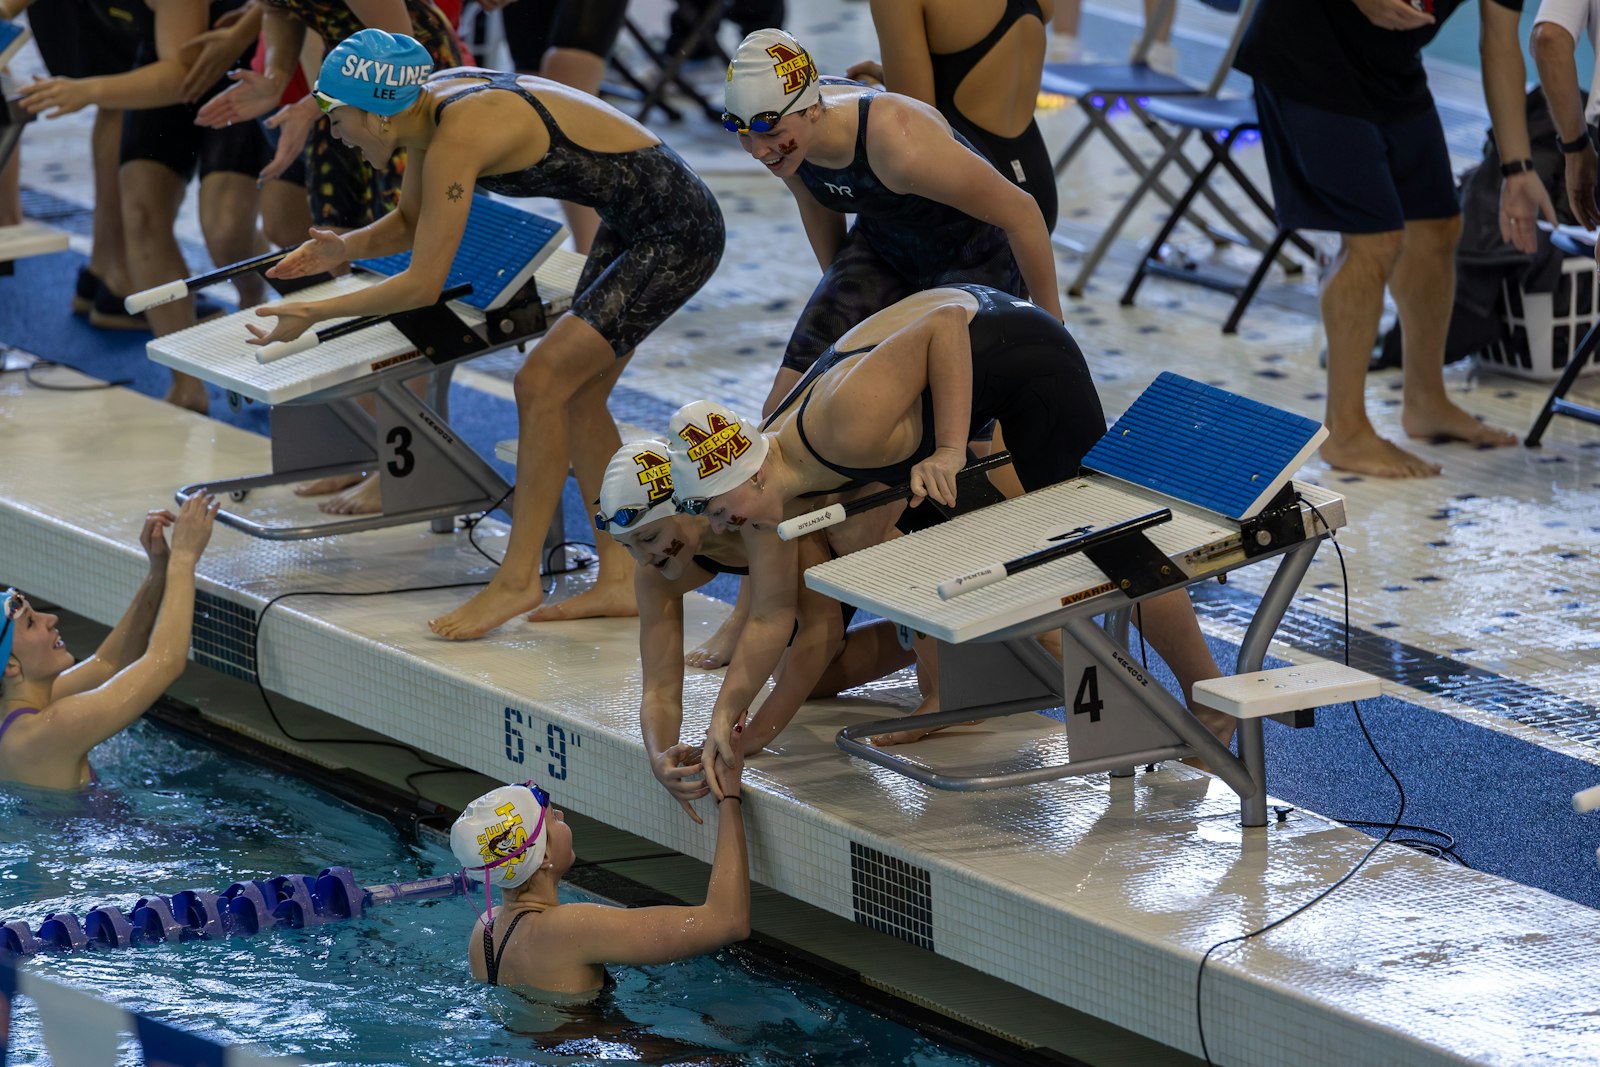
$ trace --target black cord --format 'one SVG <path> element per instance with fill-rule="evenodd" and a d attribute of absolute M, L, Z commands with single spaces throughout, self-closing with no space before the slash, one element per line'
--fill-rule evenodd
<path fill-rule="evenodd" d="M 1308 901 L 1280 917 L 1253 931 L 1215 943 L 1206 950 L 1197 973 L 1196 988 L 1196 1019 L 1204 1061 L 1212 1066 L 1204 1031 L 1202 990 L 1206 966 L 1213 953 L 1227 945 L 1242 942 L 1265 933 L 1286 923 L 1326 898 L 1355 876 L 1384 844 L 1390 843 L 1396 831 L 1401 828 L 1407 801 L 1402 783 L 1384 759 L 1368 730 L 1357 703 L 1352 701 L 1350 705 L 1363 735 L 1380 766 L 1395 784 L 1399 798 L 1399 806 L 1393 823 L 1368 824 L 1388 826 L 1385 834 L 1340 878 Z M 1345 560 L 1332 527 L 1309 500 L 1297 495 L 1297 500 L 1305 504 L 1328 532 L 1328 537 L 1335 549 L 1339 563 L 1344 591 L 1343 614 L 1343 663 L 1349 665 L 1351 636 L 1348 575 Z"/>
<path fill-rule="evenodd" d="M 58 361 L 41 359 L 15 366 L 3 365 L 3 357 L 4 353 L 0 353 L 0 373 L 22 373 L 26 382 L 30 387 L 45 391 L 60 391 L 65 392 L 92 391 L 134 385 L 133 379 L 119 379 L 80 385 L 53 385 L 35 378 L 34 371 L 39 368 L 60 367 L 93 377 L 75 367 Z"/>
<path fill-rule="evenodd" d="M 476 587 L 486 585 L 486 581 L 479 581 L 382 590 L 352 591 L 299 590 L 279 594 L 267 601 L 257 614 L 256 627 L 252 636 L 252 661 L 255 665 L 254 680 L 261 698 L 274 724 L 287 739 L 301 744 L 339 744 L 372 746 L 398 749 L 408 753 L 431 769 L 441 771 L 457 771 L 465 768 L 436 762 L 415 747 L 390 739 L 371 739 L 297 736 L 285 726 L 271 702 L 261 679 L 260 635 L 263 622 L 269 609 L 281 600 L 296 596 L 369 597 Z M 404 782 L 420 800 L 421 794 L 409 780 L 415 775 L 408 775 Z"/>

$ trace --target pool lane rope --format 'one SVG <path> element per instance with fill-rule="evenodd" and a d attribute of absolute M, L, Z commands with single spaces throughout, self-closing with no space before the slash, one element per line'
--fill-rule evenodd
<path fill-rule="evenodd" d="M 170 896 L 154 895 L 138 899 L 127 914 L 112 904 L 93 907 L 81 920 L 72 912 L 48 913 L 35 932 L 26 921 L 16 920 L 0 925 L 0 951 L 22 956 L 45 952 L 65 952 L 250 936 L 272 928 L 298 929 L 359 917 L 374 906 L 404 900 L 424 900 L 463 895 L 467 887 L 461 872 L 406 882 L 360 887 L 349 868 L 337 866 L 323 869 L 317 877 L 295 874 L 233 883 L 220 894 L 205 890 L 185 890 Z"/>

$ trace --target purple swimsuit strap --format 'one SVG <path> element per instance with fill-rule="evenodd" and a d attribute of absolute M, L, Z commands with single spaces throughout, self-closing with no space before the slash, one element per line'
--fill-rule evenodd
<path fill-rule="evenodd" d="M 0 740 L 3 740 L 4 734 L 16 719 L 24 715 L 39 713 L 39 709 L 30 707 L 23 707 L 13 711 L 6 716 L 3 722 L 0 722 Z"/>

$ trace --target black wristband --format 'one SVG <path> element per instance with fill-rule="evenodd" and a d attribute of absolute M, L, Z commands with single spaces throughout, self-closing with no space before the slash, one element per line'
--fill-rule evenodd
<path fill-rule="evenodd" d="M 725 794 L 719 802 L 728 800 L 732 800 L 741 804 L 742 808 L 742 798 L 740 795 L 732 794 Z"/>
<path fill-rule="evenodd" d="M 1534 170 L 1534 161 L 1530 158 L 1502 163 L 1499 170 L 1502 177 L 1508 177 L 1525 172 L 1530 172 Z"/>
<path fill-rule="evenodd" d="M 1576 154 L 1593 148 L 1593 143 L 1586 127 L 1579 136 L 1573 140 L 1559 142 L 1559 149 L 1563 155 Z"/>

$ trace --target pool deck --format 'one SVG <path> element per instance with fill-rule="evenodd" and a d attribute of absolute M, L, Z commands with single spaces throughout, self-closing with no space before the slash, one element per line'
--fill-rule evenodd
<path fill-rule="evenodd" d="M 1345 874 L 1373 841 L 1308 813 L 1261 830 L 1240 830 L 1236 797 L 1216 779 L 1172 764 L 1130 779 L 1071 779 L 977 795 L 938 793 L 843 755 L 831 742 L 838 727 L 883 714 L 881 704 L 859 698 L 809 706 L 781 739 L 777 756 L 753 760 L 747 775 L 754 880 L 1180 1050 L 1200 1053 L 1194 1006 L 1197 963 L 1207 946 L 1281 916 Z M 1205 1034 L 1214 1059 L 1235 1064 L 1466 1063 L 1592 1064 L 1600 1020 L 1573 1000 L 1600 966 L 1593 910 L 1517 884 L 1386 846 L 1346 887 L 1284 927 L 1213 956 L 1204 983 Z M 478 642 L 455 644 L 433 638 L 422 623 L 462 598 L 454 591 L 347 599 L 302 595 L 276 604 L 260 627 L 259 664 L 265 687 L 494 778 L 539 777 L 578 812 L 694 857 L 708 859 L 713 837 L 664 799 L 645 762 L 636 722 L 639 693 L 635 624 L 621 620 L 507 627 Z M 0 475 L 0 541 L 10 546 L 6 578 L 77 613 L 108 623 L 119 614 L 144 565 L 136 545 L 138 516 L 181 483 L 259 472 L 268 465 L 268 441 L 121 390 L 42 393 L 12 374 L 0 379 L 0 425 L 5 425 L 9 457 Z M 220 525 L 201 566 L 203 600 L 196 635 L 197 659 L 248 676 L 252 635 L 264 602 L 290 590 L 366 591 L 484 579 L 487 565 L 460 536 L 437 536 L 415 526 L 291 544 L 253 540 Z M 1048 720 L 1026 715 L 925 742 L 927 759 L 968 760 L 1060 743 Z M 702 732 L 719 676 L 688 672 L 684 736 Z M 691 642 L 718 618 L 723 607 L 697 597 L 689 610 Z M 244 505 L 278 513 L 309 506 L 286 495 Z M 914 694 L 898 680 L 872 695 L 904 706 Z M 503 530 L 484 529 L 481 540 L 492 554 L 504 544 Z"/>

